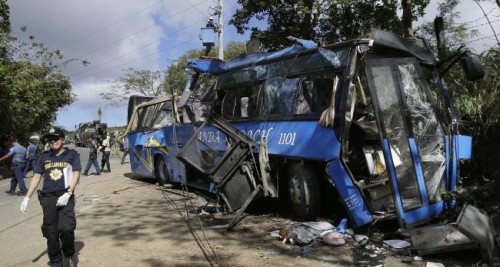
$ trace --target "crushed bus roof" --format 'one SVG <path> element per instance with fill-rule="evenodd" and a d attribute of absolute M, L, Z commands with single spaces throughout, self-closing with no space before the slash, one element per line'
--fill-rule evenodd
<path fill-rule="evenodd" d="M 311 41 L 296 39 L 294 45 L 278 51 L 247 54 L 241 55 L 232 60 L 227 62 L 217 59 L 190 59 L 187 64 L 187 68 L 191 69 L 199 73 L 220 74 L 250 66 L 260 65 L 280 58 L 291 57 L 301 54 L 312 53 L 318 52 L 324 55 L 327 60 L 331 59 L 324 51 L 328 50 L 334 53 L 344 53 L 349 46 L 355 45 L 370 44 L 370 49 L 376 53 L 391 54 L 395 56 L 409 56 L 416 57 L 418 61 L 425 65 L 434 65 L 436 62 L 433 54 L 428 51 L 423 45 L 419 39 L 408 39 L 402 38 L 390 32 L 377 29 L 372 29 L 371 36 L 371 40 L 365 39 L 357 39 L 341 43 L 329 45 L 324 48 L 319 48 L 316 46 L 311 45 Z M 333 64 L 332 66 L 337 68 L 344 64 Z"/>

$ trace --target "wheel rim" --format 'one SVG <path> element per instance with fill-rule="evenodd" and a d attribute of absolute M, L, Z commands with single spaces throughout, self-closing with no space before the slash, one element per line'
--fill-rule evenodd
<path fill-rule="evenodd" d="M 289 170 L 291 175 L 288 184 L 288 195 L 291 206 L 294 213 L 296 215 L 301 219 L 309 219 L 317 216 L 319 207 L 319 188 L 313 172 L 305 166 L 299 165 L 301 166 L 291 166 Z"/>

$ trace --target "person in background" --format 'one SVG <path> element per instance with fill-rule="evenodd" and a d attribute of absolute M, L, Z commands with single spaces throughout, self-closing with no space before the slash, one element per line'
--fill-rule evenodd
<path fill-rule="evenodd" d="M 26 178 L 28 171 L 33 170 L 35 165 L 38 158 L 38 148 L 39 150 L 37 139 L 33 138 L 30 138 L 30 143 L 28 147 L 27 146 L 26 157 L 27 163 L 24 170 L 24 175 Z"/>
<path fill-rule="evenodd" d="M 101 166 L 101 170 L 104 171 L 104 167 L 107 166 L 108 172 L 110 172 L 110 164 L 109 159 L 111 152 L 111 146 L 110 139 L 111 139 L 109 135 L 107 135 L 106 139 L 103 141 L 102 146 L 103 147 L 102 152 Z"/>
<path fill-rule="evenodd" d="M 43 184 L 42 189 L 39 193 L 39 198 L 43 213 L 42 233 L 47 240 L 47 250 L 50 261 L 51 267 L 76 266 L 77 262 L 75 258 L 75 236 L 74 232 L 76 228 L 75 205 L 74 193 L 80 177 L 81 166 L 80 157 L 77 151 L 64 147 L 64 132 L 58 128 L 53 128 L 43 137 L 49 141 L 51 149 L 42 153 L 39 157 L 34 169 L 34 174 L 28 191 L 21 204 L 20 209 L 22 213 L 26 212 L 30 198 L 38 187 L 43 176 Z"/>
<path fill-rule="evenodd" d="M 98 155 L 98 150 L 99 146 L 96 139 L 95 139 L 91 137 L 88 140 L 89 153 L 89 157 L 85 170 L 83 174 L 88 177 L 88 173 L 92 165 L 94 165 L 96 172 L 97 175 L 101 175 L 101 170 L 98 163 L 97 159 Z"/>
<path fill-rule="evenodd" d="M 7 194 L 14 195 L 22 196 L 26 195 L 27 190 L 24 179 L 25 177 L 24 173 L 26 162 L 25 158 L 26 156 L 26 148 L 20 145 L 15 137 L 10 137 L 10 140 L 9 140 L 11 147 L 7 154 L 0 158 L 0 162 L 9 159 L 7 158 L 12 158 L 12 166 L 13 176 L 11 180 L 11 184 L 10 189 L 6 191 Z M 16 194 L 15 190 L 18 184 L 20 191 Z"/>
<path fill-rule="evenodd" d="M 128 138 L 126 135 L 123 139 L 123 154 L 121 159 L 121 163 L 123 166 L 124 162 L 124 161 L 126 157 L 129 152 L 129 143 Z"/>

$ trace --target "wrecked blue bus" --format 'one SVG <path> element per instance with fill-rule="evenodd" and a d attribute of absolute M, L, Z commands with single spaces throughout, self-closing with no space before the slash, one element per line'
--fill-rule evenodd
<path fill-rule="evenodd" d="M 460 61 L 467 76 L 472 80 L 482 78 L 483 72 L 477 56 L 463 51 L 447 62 L 438 62 L 422 39 L 404 39 L 384 31 L 374 29 L 369 37 L 320 47 L 310 41 L 296 40 L 293 46 L 274 52 L 242 55 L 229 62 L 212 59 L 192 59 L 187 66 L 193 72 L 181 97 L 157 99 L 138 106 L 128 127 L 132 171 L 144 177 L 156 178 L 160 183 L 171 182 L 185 183 L 215 194 L 229 211 L 242 212 L 253 199 L 265 197 L 284 197 L 297 217 L 305 220 L 317 217 L 325 200 L 336 195 L 347 212 L 353 227 L 366 225 L 380 218 L 397 219 L 402 229 L 425 224 L 443 213 L 454 204 L 446 197 L 446 193 L 456 191 L 460 161 L 471 158 L 471 137 L 463 132 L 454 110 L 450 93 L 443 79 L 447 67 Z M 213 84 L 200 86 L 201 75 L 213 76 Z M 202 99 L 196 99 L 192 93 L 201 88 L 209 88 Z"/>

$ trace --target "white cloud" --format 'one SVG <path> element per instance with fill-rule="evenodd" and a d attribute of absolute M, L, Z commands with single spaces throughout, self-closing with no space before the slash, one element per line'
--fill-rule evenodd
<path fill-rule="evenodd" d="M 210 15 L 209 6 L 216 6 L 216 0 L 160 0 L 46 0 L 42 1 L 26 0 L 8 0 L 11 13 L 12 31 L 18 33 L 21 26 L 27 26 L 29 33 L 34 35 L 36 39 L 54 49 L 61 49 L 67 59 L 74 58 L 89 60 L 91 64 L 86 67 L 72 62 L 64 72 L 71 78 L 74 93 L 78 96 L 78 101 L 59 112 L 57 123 L 71 130 L 78 123 L 95 119 L 100 100 L 99 94 L 110 87 L 109 80 L 115 80 L 123 74 L 121 69 L 130 68 L 156 70 L 164 68 L 172 59 L 176 59 L 189 50 L 203 48 L 198 38 L 200 29 Z M 116 107 L 103 103 L 103 120 L 110 125 L 126 125 L 126 106 Z M 225 42 L 246 40 L 249 35 L 241 36 L 236 33 L 234 27 L 226 25 L 238 5 L 236 1 L 225 1 Z M 460 8 L 465 20 L 482 16 L 480 9 L 470 0 L 464 0 Z M 434 9 L 429 8 L 427 20 L 433 20 L 436 1 L 432 0 Z M 485 6 L 485 10 L 489 11 L 493 3 L 481 2 Z M 488 25 L 480 28 L 487 34 L 492 32 Z M 490 15 L 499 16 L 499 8 Z M 478 41 L 470 44 L 477 46 L 483 43 Z M 492 44 L 492 39 L 485 39 L 485 43 Z M 496 28 L 500 25 L 497 21 Z"/>
<path fill-rule="evenodd" d="M 138 1 L 134 0 L 46 0 L 42 1 L 22 0 L 9 0 L 13 33 L 19 33 L 20 26 L 27 26 L 29 34 L 34 35 L 37 41 L 41 42 L 53 49 L 62 49 L 66 59 L 75 58 L 92 62 L 88 67 L 72 62 L 63 72 L 71 78 L 74 93 L 78 96 L 78 100 L 70 106 L 61 110 L 58 115 L 57 123 L 70 129 L 79 122 L 93 120 L 100 101 L 99 94 L 111 87 L 107 81 L 118 79 L 122 74 L 122 69 L 130 68 L 156 70 L 163 68 L 167 63 L 167 59 L 175 59 L 188 50 L 202 48 L 198 38 L 199 29 L 204 25 L 204 20 L 209 16 L 208 7 L 216 4 L 211 1 L 201 0 L 188 0 L 184 1 L 166 0 L 161 1 L 149 0 Z M 124 125 L 126 121 L 126 107 L 109 106 L 106 102 L 103 106 L 103 120 L 111 125 Z"/>

